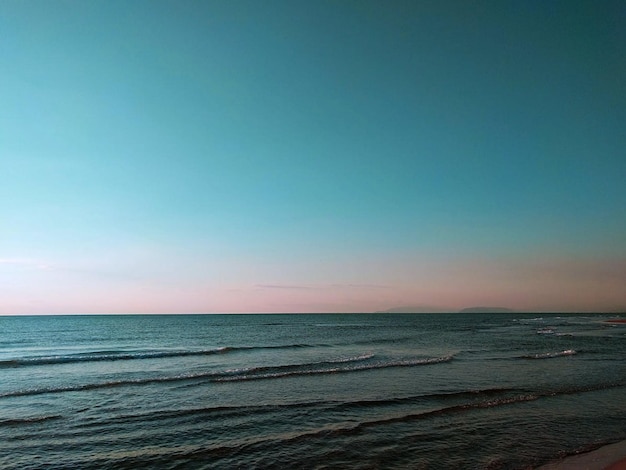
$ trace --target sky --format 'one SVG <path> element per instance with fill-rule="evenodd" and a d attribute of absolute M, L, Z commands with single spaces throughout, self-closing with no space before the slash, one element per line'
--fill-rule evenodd
<path fill-rule="evenodd" d="M 477 306 L 500 306 L 522 311 L 626 311 L 626 4 L 622 1 L 452 1 L 288 0 L 180 1 L 142 0 L 2 0 L 0 8 L 0 314 L 93 313 L 367 312 L 410 306 L 423 310 L 450 311 Z"/>

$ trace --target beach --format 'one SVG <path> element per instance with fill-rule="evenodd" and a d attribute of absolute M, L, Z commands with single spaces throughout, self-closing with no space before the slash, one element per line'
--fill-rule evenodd
<path fill-rule="evenodd" d="M 537 470 L 626 470 L 626 440 L 607 445 L 586 453 L 570 456 L 558 461 L 546 464 L 537 468 Z"/>

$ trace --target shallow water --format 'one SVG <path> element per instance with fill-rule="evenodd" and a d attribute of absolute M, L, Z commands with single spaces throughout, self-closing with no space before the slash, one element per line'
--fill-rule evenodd
<path fill-rule="evenodd" d="M 460 468 L 519 469 L 536 466 L 558 456 L 626 438 L 626 325 L 607 324 L 608 315 L 466 314 L 423 314 L 419 315 L 355 314 L 351 315 L 172 315 L 0 317 L 0 467 L 9 469 L 40 468 L 404 468 L 455 469 Z"/>

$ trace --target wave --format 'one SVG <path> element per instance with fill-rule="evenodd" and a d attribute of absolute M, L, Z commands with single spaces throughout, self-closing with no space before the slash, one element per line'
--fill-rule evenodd
<path fill-rule="evenodd" d="M 258 414 L 264 414 L 277 412 L 281 413 L 286 410 L 323 409 L 329 409 L 336 410 L 384 407 L 410 405 L 431 400 L 442 401 L 465 399 L 475 399 L 489 397 L 496 395 L 509 395 L 517 390 L 508 388 L 482 389 L 435 393 L 385 399 L 346 401 L 325 400 L 285 403 L 272 403 L 249 405 L 214 406 L 195 408 L 165 409 L 143 413 L 137 413 L 122 415 L 107 419 L 107 424 L 118 423 L 126 423 L 136 421 L 147 422 L 160 421 L 189 417 L 210 415 L 214 419 L 218 417 L 250 416 Z M 100 426 L 100 422 L 84 424 L 84 427 Z"/>
<path fill-rule="evenodd" d="M 546 359 L 560 357 L 565 356 L 569 356 L 577 354 L 577 350 L 569 349 L 567 350 L 552 352 L 542 353 L 530 355 L 526 355 L 519 357 L 525 359 Z"/>
<path fill-rule="evenodd" d="M 624 387 L 626 386 L 626 382 L 622 381 L 620 382 L 599 383 L 582 386 L 566 387 L 543 391 L 540 395 L 543 397 L 552 397 L 564 395 L 573 395 L 581 393 L 585 393 Z"/>
<path fill-rule="evenodd" d="M 439 408 L 416 413 L 411 413 L 390 417 L 364 421 L 351 425 L 345 423 L 329 425 L 310 431 L 306 431 L 294 436 L 278 438 L 280 445 L 313 439 L 327 439 L 332 436 L 356 435 L 366 432 L 371 428 L 400 423 L 408 423 L 444 415 L 462 413 L 478 409 L 490 408 L 532 401 L 539 399 L 541 395 L 529 394 L 512 396 Z M 256 446 L 278 445 L 277 438 L 270 438 L 252 444 Z"/>
<path fill-rule="evenodd" d="M 23 425 L 59 419 L 63 417 L 60 415 L 46 415 L 44 416 L 38 416 L 26 418 L 12 418 L 0 420 L 0 426 L 14 426 Z"/>
<path fill-rule="evenodd" d="M 214 375 L 213 373 L 201 373 L 199 374 L 189 374 L 174 376 L 132 379 L 111 381 L 95 383 L 81 384 L 72 385 L 57 387 L 49 387 L 25 389 L 0 393 L 0 398 L 16 397 L 25 396 L 71 392 L 86 391 L 90 390 L 112 388 L 122 386 L 142 385 L 189 380 L 205 378 Z"/>
<path fill-rule="evenodd" d="M 541 396 L 533 394 L 525 394 L 513 396 L 493 399 L 489 400 L 451 406 L 418 413 L 407 414 L 401 416 L 359 423 L 355 428 L 360 429 L 385 424 L 410 421 L 446 414 L 455 413 L 476 409 L 490 408 L 495 407 L 537 400 Z"/>
<path fill-rule="evenodd" d="M 363 355 L 341 358 L 325 361 L 287 365 L 258 367 L 220 371 L 193 373 L 170 376 L 163 376 L 126 379 L 95 383 L 79 384 L 56 387 L 45 387 L 19 390 L 0 393 L 1 398 L 81 391 L 111 388 L 125 386 L 146 385 L 150 384 L 199 380 L 208 380 L 212 382 L 230 382 L 281 378 L 295 376 L 344 373 L 394 367 L 409 367 L 441 363 L 451 361 L 453 356 L 448 356 L 433 358 L 377 362 L 362 364 L 354 364 L 368 361 L 373 358 L 374 354 L 363 354 Z"/>
<path fill-rule="evenodd" d="M 125 424 L 131 422 L 138 421 L 142 423 L 153 422 L 160 422 L 173 419 L 179 424 L 181 418 L 188 417 L 201 417 L 209 416 L 213 419 L 226 417 L 229 418 L 240 416 L 250 417 L 254 415 L 281 412 L 292 409 L 299 410 L 314 408 L 323 408 L 328 407 L 329 402 L 321 401 L 313 401 L 311 402 L 302 402 L 271 404 L 219 406 L 214 406 L 195 408 L 169 409 L 139 413 L 128 414 L 111 417 L 106 419 L 106 425 L 117 423 Z M 81 427 L 89 427 L 100 426 L 102 422 L 90 422 L 78 426 Z"/>
<path fill-rule="evenodd" d="M 270 376 L 278 375 L 282 373 L 293 372 L 304 372 L 317 369 L 309 369 L 312 367 L 323 367 L 321 370 L 334 371 L 339 371 L 334 366 L 350 363 L 366 361 L 374 357 L 374 354 L 369 353 L 361 355 L 323 361 L 275 366 L 267 366 L 236 369 L 231 369 L 226 371 L 215 378 L 215 381 L 251 380 L 251 377 L 260 378 L 271 378 Z"/>
<path fill-rule="evenodd" d="M 447 401 L 469 399 L 478 399 L 492 396 L 510 394 L 519 390 L 508 388 L 489 388 L 487 389 L 480 389 L 456 391 L 434 393 L 385 399 L 362 400 L 343 402 L 333 404 L 333 408 L 344 409 L 379 407 L 411 405 L 428 401 L 447 402 Z"/>
<path fill-rule="evenodd" d="M 355 341 L 350 344 L 359 345 L 369 345 L 388 344 L 390 343 L 396 345 L 400 343 L 415 339 L 415 336 L 405 336 L 401 337 L 378 338 L 370 339 Z"/>
<path fill-rule="evenodd" d="M 253 380 L 274 379 L 295 376 L 331 374 L 344 373 L 386 368 L 408 367 L 435 364 L 452 361 L 453 355 L 440 357 L 420 359 L 411 359 L 394 361 L 369 363 L 355 366 L 322 368 L 301 368 L 301 366 L 286 366 L 245 369 L 238 370 L 233 376 L 227 376 L 214 379 L 218 382 L 247 381 Z M 326 363 L 319 363 L 313 365 L 334 364 L 338 364 L 338 362 L 330 362 Z M 365 357 L 357 360 L 365 360 Z M 354 362 L 352 361 L 341 361 L 344 362 Z"/>
<path fill-rule="evenodd" d="M 200 355 L 209 355 L 226 353 L 234 349 L 225 347 L 207 350 L 161 351 L 95 351 L 87 353 L 79 353 L 63 355 L 50 355 L 26 357 L 18 359 L 12 359 L 0 361 L 0 367 L 9 367 L 32 366 L 84 362 L 112 361 L 146 359 L 189 356 Z"/>
<path fill-rule="evenodd" d="M 173 350 L 139 351 L 118 350 L 112 351 L 94 351 L 90 352 L 59 355 L 47 355 L 35 356 L 12 359 L 0 360 L 0 368 L 49 365 L 84 362 L 154 359 L 193 356 L 205 356 L 230 353 L 230 352 L 245 351 L 263 349 L 290 349 L 312 347 L 311 345 L 303 344 L 292 344 L 288 345 L 252 346 L 221 347 L 212 349 L 188 350 Z"/>

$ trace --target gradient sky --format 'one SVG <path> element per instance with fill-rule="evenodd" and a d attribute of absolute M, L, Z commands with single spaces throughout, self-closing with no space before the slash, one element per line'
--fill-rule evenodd
<path fill-rule="evenodd" d="M 537 311 L 626 310 L 626 4 L 622 1 L 314 1 L 2 0 L 0 8 L 0 313 L 197 312 L 339 312 L 372 311 L 408 305 L 451 310 L 480 305 Z"/>

